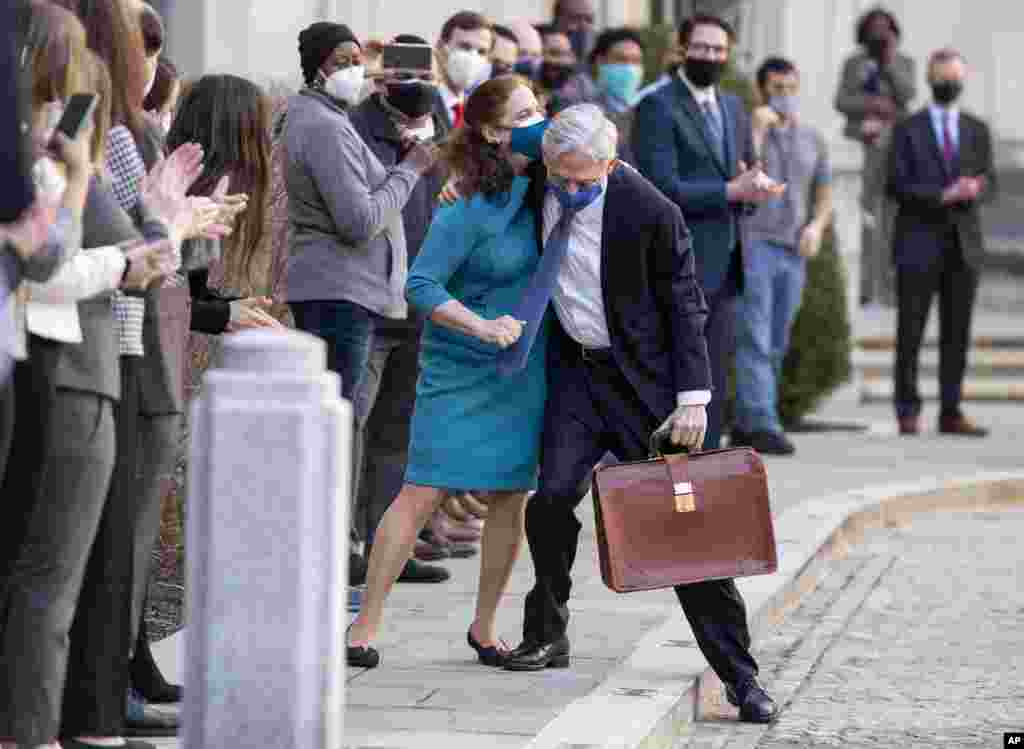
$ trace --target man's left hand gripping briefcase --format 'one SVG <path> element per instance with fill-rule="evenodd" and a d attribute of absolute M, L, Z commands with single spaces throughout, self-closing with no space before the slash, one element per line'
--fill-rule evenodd
<path fill-rule="evenodd" d="M 650 590 L 709 580 L 773 573 L 778 566 L 765 467 L 759 455 L 753 449 L 739 448 L 688 454 L 667 455 L 644 461 L 623 463 L 596 469 L 592 486 L 602 578 L 608 587 L 617 592 Z"/>

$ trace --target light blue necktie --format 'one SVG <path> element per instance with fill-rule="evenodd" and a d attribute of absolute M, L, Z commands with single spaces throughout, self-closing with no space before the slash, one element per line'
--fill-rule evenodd
<path fill-rule="evenodd" d="M 548 304 L 553 294 L 558 274 L 568 250 L 572 222 L 578 212 L 561 202 L 562 214 L 548 238 L 536 270 L 524 295 L 511 315 L 525 324 L 521 337 L 511 346 L 500 351 L 497 356 L 498 373 L 509 375 L 521 371 L 525 366 Z"/>
<path fill-rule="evenodd" d="M 725 160 L 724 137 L 724 130 L 722 125 L 720 113 L 716 105 L 710 100 L 705 100 L 702 106 L 706 124 L 713 143 L 715 148 L 715 153 L 724 165 Z"/>

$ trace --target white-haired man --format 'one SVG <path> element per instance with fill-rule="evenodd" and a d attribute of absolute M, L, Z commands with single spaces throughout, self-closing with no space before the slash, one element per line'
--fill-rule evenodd
<path fill-rule="evenodd" d="M 623 461 L 647 458 L 650 435 L 660 427 L 670 428 L 673 442 L 697 450 L 704 443 L 711 379 L 704 329 L 708 310 L 696 278 L 689 234 L 679 209 L 633 168 L 616 160 L 617 130 L 596 105 L 583 104 L 565 109 L 554 119 L 543 138 L 543 161 L 535 162 L 531 197 L 544 254 L 561 253 L 550 297 L 555 312 L 549 352 L 549 384 L 538 492 L 530 500 L 526 514 L 526 532 L 535 568 L 536 584 L 525 600 L 524 642 L 508 656 L 507 670 L 531 670 L 568 666 L 570 648 L 567 633 L 571 572 L 581 526 L 574 511 L 586 492 L 587 477 L 607 450 Z M 744 603 L 732 580 L 718 580 L 675 588 L 704 655 L 726 685 L 744 720 L 764 722 L 774 719 L 777 707 L 757 682 L 757 665 L 752 657 Z M 532 310 L 518 310 L 525 320 Z"/>

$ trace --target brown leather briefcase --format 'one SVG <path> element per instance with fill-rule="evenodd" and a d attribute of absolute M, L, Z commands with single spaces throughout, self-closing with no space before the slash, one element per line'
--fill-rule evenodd
<path fill-rule="evenodd" d="M 617 592 L 649 590 L 709 580 L 773 573 L 778 565 L 765 468 L 760 456 L 753 449 L 739 448 L 669 456 L 596 468 L 592 486 L 602 578 L 608 587 Z"/>

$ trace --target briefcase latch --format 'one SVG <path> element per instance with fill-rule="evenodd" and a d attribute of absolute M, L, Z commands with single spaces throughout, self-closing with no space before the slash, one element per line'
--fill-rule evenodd
<path fill-rule="evenodd" d="M 696 510 L 694 493 L 691 482 L 678 482 L 673 485 L 675 509 L 678 513 L 693 512 Z"/>

